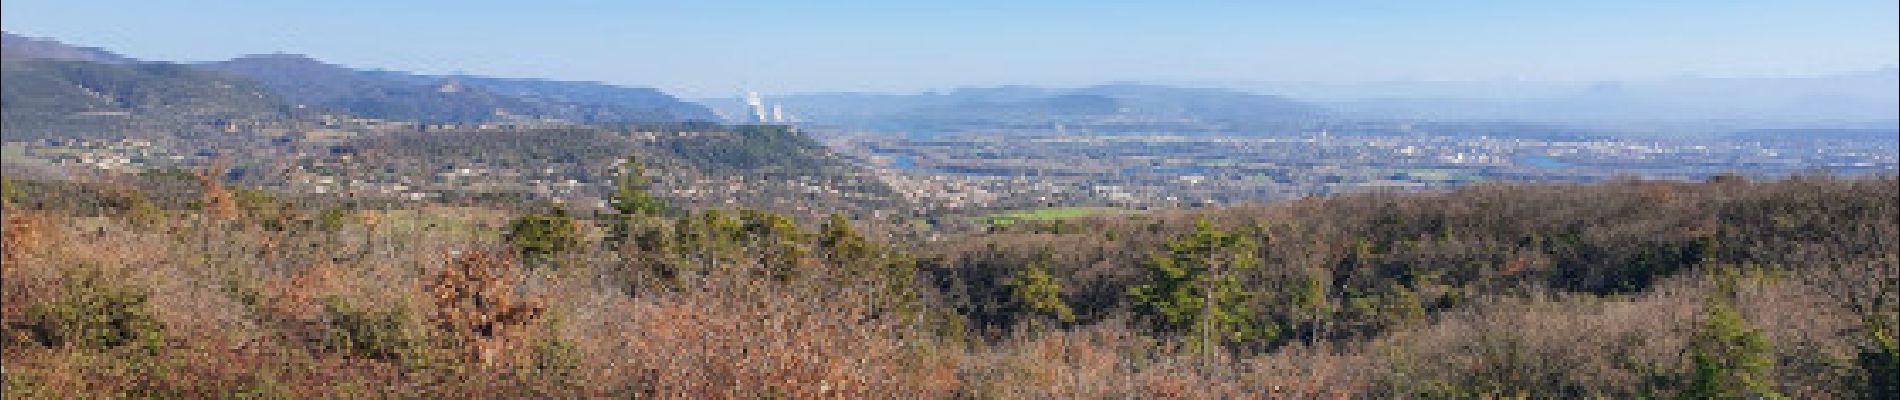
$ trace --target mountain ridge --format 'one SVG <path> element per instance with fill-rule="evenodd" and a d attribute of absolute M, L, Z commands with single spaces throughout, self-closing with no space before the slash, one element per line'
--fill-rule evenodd
<path fill-rule="evenodd" d="M 138 62 L 138 60 L 99 48 L 70 45 L 51 38 L 43 38 L 29 37 L 8 32 L 0 31 L 0 59 L 11 60 L 39 59 L 65 61 L 81 61 L 111 64 L 121 64 Z"/>
<path fill-rule="evenodd" d="M 714 114 L 700 106 L 682 101 L 657 89 L 623 87 L 600 83 L 458 75 L 438 76 L 396 71 L 355 69 L 327 63 L 305 55 L 279 53 L 241 56 L 229 60 L 197 64 L 201 67 L 255 78 L 295 101 L 325 106 L 364 116 L 438 123 L 462 123 L 506 120 L 512 116 L 561 119 L 579 123 L 672 122 L 714 120 Z"/>
<path fill-rule="evenodd" d="M 603 83 L 459 75 L 435 76 L 396 71 L 364 70 L 328 63 L 306 55 L 286 53 L 252 54 L 215 62 L 180 64 L 140 61 L 99 48 L 71 45 L 53 39 L 28 37 L 1 31 L 5 35 L 0 47 L 15 79 L 42 83 L 61 80 L 56 77 L 27 77 L 31 71 L 48 71 L 45 62 L 91 63 L 103 66 L 165 64 L 203 71 L 214 75 L 177 75 L 162 85 L 188 85 L 175 79 L 201 79 L 203 84 L 229 85 L 221 75 L 246 78 L 261 84 L 283 101 L 365 117 L 433 123 L 478 123 L 535 119 L 553 119 L 585 124 L 606 123 L 662 123 L 718 120 L 717 116 L 702 106 L 681 100 L 656 89 L 611 85 Z M 31 104 L 28 93 L 40 89 L 35 96 L 48 96 L 38 103 L 73 102 L 53 108 L 87 108 L 90 100 L 56 93 L 89 91 L 82 85 L 76 89 L 43 87 L 14 92 L 13 103 Z M 117 86 L 137 85 L 138 66 L 128 71 L 121 69 L 109 73 Z M 66 72 L 116 70 L 110 67 L 89 67 L 66 63 L 60 68 Z M 40 68 L 25 68 L 23 63 L 42 64 Z M 30 109 L 16 109 L 17 118 Z"/>

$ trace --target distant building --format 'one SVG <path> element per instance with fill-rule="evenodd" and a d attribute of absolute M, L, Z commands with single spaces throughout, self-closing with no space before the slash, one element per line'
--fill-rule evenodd
<path fill-rule="evenodd" d="M 751 118 L 750 122 L 759 123 L 763 123 L 768 122 L 763 100 L 758 93 L 749 91 L 746 95 L 745 101 L 751 113 Z"/>
<path fill-rule="evenodd" d="M 749 113 L 747 122 L 764 124 L 769 123 L 786 123 L 791 122 L 791 117 L 786 114 L 781 104 L 771 104 L 768 111 L 767 104 L 757 92 L 747 91 L 744 100 Z"/>

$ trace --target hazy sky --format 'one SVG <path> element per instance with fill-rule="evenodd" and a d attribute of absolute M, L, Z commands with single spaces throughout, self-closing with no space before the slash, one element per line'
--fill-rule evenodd
<path fill-rule="evenodd" d="M 0 20 L 9 32 L 111 49 L 137 58 L 176 61 L 218 60 L 249 53 L 292 52 L 354 67 L 582 80 L 657 87 L 686 96 L 726 96 L 745 86 L 766 92 L 855 90 L 890 91 L 996 84 L 1077 85 L 1113 81 L 1605 80 L 1678 76 L 1796 75 L 1871 69 L 1899 64 L 1895 0 L 1838 1 L 1643 0 L 1459 1 L 955 1 L 933 2 L 875 1 L 460 1 L 5 0 Z"/>

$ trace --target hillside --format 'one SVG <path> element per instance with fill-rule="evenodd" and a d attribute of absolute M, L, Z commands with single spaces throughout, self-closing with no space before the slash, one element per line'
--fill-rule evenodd
<path fill-rule="evenodd" d="M 111 63 L 49 59 L 62 54 L 110 54 L 41 40 L 9 41 L 7 49 L 20 44 L 20 54 L 51 54 L 41 58 L 10 58 L 4 61 L 5 84 L 0 103 L 10 155 L 6 161 L 9 172 L 51 176 L 83 176 L 194 169 L 221 164 L 227 179 L 291 194 L 347 193 L 377 200 L 412 199 L 574 201 L 597 209 L 602 194 L 613 189 L 612 170 L 630 156 L 655 168 L 663 197 L 693 209 L 711 206 L 744 205 L 789 213 L 811 222 L 834 210 L 860 215 L 900 203 L 886 184 L 796 131 L 780 126 L 731 127 L 694 121 L 707 111 L 654 90 L 589 83 L 478 77 L 436 77 L 384 71 L 357 71 L 292 54 L 263 55 L 206 65 L 135 62 Z M 499 124 L 420 125 L 413 123 L 512 122 Z"/>
<path fill-rule="evenodd" d="M 48 139 L 119 138 L 129 137 L 150 138 L 187 137 L 219 133 L 234 125 L 252 126 L 281 125 L 313 116 L 313 110 L 299 110 L 266 86 L 245 77 L 208 71 L 185 65 L 138 61 L 102 49 L 69 45 L 49 39 L 28 38 L 4 32 L 4 40 L 0 40 L 0 69 L 4 69 L 4 86 L 0 88 L 0 114 L 4 119 L 6 140 L 12 142 Z"/>
<path fill-rule="evenodd" d="M 10 60 L 2 63 L 5 84 L 0 93 L 0 114 L 4 117 L 7 141 L 21 141 L 48 138 L 79 138 L 101 136 L 165 136 L 196 131 L 207 132 L 222 128 L 222 121 L 271 121 L 289 119 L 295 110 L 266 88 L 248 79 L 203 71 L 183 65 L 155 63 L 104 64 L 80 61 L 34 60 Z"/>
<path fill-rule="evenodd" d="M 204 68 L 255 78 L 295 102 L 327 107 L 359 116 L 433 123 L 466 123 L 504 121 L 522 118 L 554 118 L 580 123 L 672 122 L 713 119 L 712 114 L 699 106 L 682 102 L 656 90 L 644 88 L 627 88 L 595 83 L 455 76 L 451 77 L 419 75 L 400 72 L 356 70 L 293 54 L 269 54 L 248 56 L 200 65 Z"/>
<path fill-rule="evenodd" d="M 530 397 L 731 396 L 770 392 L 794 398 L 1298 398 L 1673 397 L 1881 398 L 1894 392 L 1896 304 L 1900 182 L 1891 177 L 1848 179 L 1809 176 L 1761 183 L 1726 178 L 1706 183 L 1624 181 L 1595 185 L 1485 185 L 1446 193 L 1353 195 L 1242 207 L 1111 215 L 1018 224 L 939 242 L 900 243 L 878 233 L 877 223 L 836 218 L 814 225 L 755 210 L 667 211 L 645 199 L 640 179 L 622 179 L 613 212 L 574 213 L 549 205 L 366 204 L 335 197 L 293 197 L 152 173 L 90 184 L 7 180 L 1 323 L 8 397 L 63 397 L 126 393 L 187 398 L 236 393 L 273 397 L 456 396 Z"/>
<path fill-rule="evenodd" d="M 687 103 L 652 88 L 630 88 L 599 83 L 467 76 L 431 76 L 392 71 L 357 70 L 323 62 L 302 55 L 278 53 L 246 56 L 224 61 L 189 65 L 204 72 L 193 75 L 167 71 L 170 76 L 137 76 L 136 72 L 106 72 L 123 85 L 182 87 L 181 80 L 198 80 L 209 86 L 227 85 L 256 88 L 250 81 L 259 82 L 277 97 L 292 104 L 361 117 L 435 123 L 470 123 L 557 119 L 580 124 L 709 121 L 718 117 L 698 104 Z M 97 48 L 73 46 L 50 39 L 31 38 L 5 33 L 0 48 L 8 64 L 57 62 L 126 65 L 148 64 Z M 20 68 L 20 79 L 35 87 L 22 90 L 50 98 L 37 101 L 56 105 L 57 111 L 92 107 L 60 90 L 48 89 L 43 81 L 72 78 L 32 76 L 26 71 L 43 71 L 53 67 Z M 215 113 L 226 104 L 198 101 L 207 108 L 198 112 Z M 65 70 L 89 69 L 116 71 L 111 67 L 94 68 L 68 65 Z M 26 122 L 34 127 L 50 121 Z M 177 96 L 192 96 L 206 93 L 181 93 Z"/>

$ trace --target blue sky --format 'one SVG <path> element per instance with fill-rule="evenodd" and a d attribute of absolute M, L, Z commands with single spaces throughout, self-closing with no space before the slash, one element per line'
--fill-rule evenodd
<path fill-rule="evenodd" d="M 0 20 L 6 31 L 110 49 L 146 60 L 213 61 L 247 53 L 292 52 L 354 67 L 597 81 L 660 88 L 688 96 L 726 96 L 743 87 L 766 91 L 902 91 L 1001 84 L 1078 85 L 1112 81 L 1292 81 L 1489 80 L 1581 81 L 1696 76 L 1802 75 L 1880 68 L 1900 63 L 1896 1 L 1747 1 L 1743 0 L 1605 1 L 1085 1 L 574 1 L 237 1 L 5 0 Z"/>

